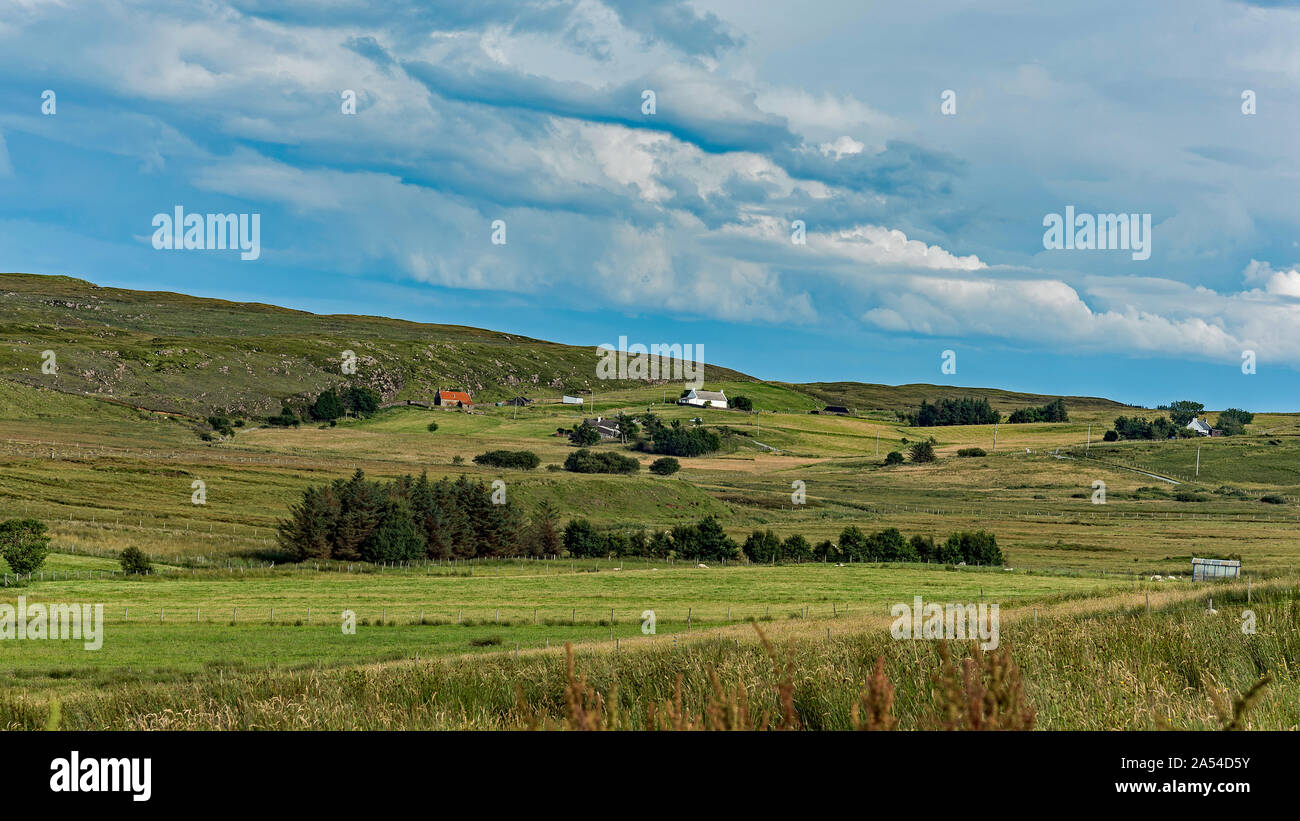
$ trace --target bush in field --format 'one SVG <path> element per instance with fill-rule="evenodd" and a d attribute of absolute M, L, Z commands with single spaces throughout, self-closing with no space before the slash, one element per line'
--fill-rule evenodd
<path fill-rule="evenodd" d="M 902 453 L 897 451 L 890 451 L 887 455 L 883 463 L 887 466 L 901 464 L 905 461 Z"/>
<path fill-rule="evenodd" d="M 983 457 L 987 455 L 986 451 L 979 447 L 970 447 L 957 450 L 957 455 L 964 458 Z"/>
<path fill-rule="evenodd" d="M 0 553 L 15 573 L 24 574 L 34 572 L 42 566 L 49 551 L 49 538 L 46 525 L 41 521 L 34 519 L 12 519 L 0 523 Z"/>
<path fill-rule="evenodd" d="M 663 457 L 656 460 L 649 466 L 649 470 L 653 473 L 664 476 L 672 475 L 680 470 L 680 463 L 675 457 Z"/>
<path fill-rule="evenodd" d="M 1103 440 L 1107 442 L 1113 442 L 1119 440 L 1119 435 L 1117 431 L 1113 429 L 1106 431 L 1103 436 Z"/>
<path fill-rule="evenodd" d="M 207 417 L 208 424 L 218 433 L 224 437 L 231 438 L 235 435 L 232 423 L 228 417 L 219 414 Z"/>
<path fill-rule="evenodd" d="M 267 421 L 270 425 L 283 427 L 294 426 L 298 426 L 301 420 L 297 414 L 285 403 L 277 416 L 268 417 Z"/>
<path fill-rule="evenodd" d="M 731 398 L 729 403 L 732 408 L 738 409 L 744 411 L 753 411 L 753 401 L 748 397 L 741 394 Z"/>
<path fill-rule="evenodd" d="M 437 422 L 430 422 L 427 427 L 428 432 L 436 432 L 439 426 Z"/>
<path fill-rule="evenodd" d="M 920 442 L 913 445 L 909 450 L 909 454 L 910 458 L 913 463 L 926 463 L 935 461 L 935 452 L 932 444 L 928 442 Z"/>
<path fill-rule="evenodd" d="M 535 469 L 540 463 L 540 459 L 533 451 L 519 451 L 498 450 L 489 451 L 474 457 L 473 461 L 477 464 L 496 467 L 528 470 Z"/>
<path fill-rule="evenodd" d="M 121 552 L 119 559 L 123 573 L 127 575 L 149 575 L 152 571 L 152 566 L 145 553 L 135 546 L 129 546 Z"/>
<path fill-rule="evenodd" d="M 564 469 L 574 472 L 585 473 L 626 474 L 636 473 L 641 466 L 636 459 L 612 451 L 602 452 L 593 452 L 584 448 L 570 453 L 564 464 Z"/>

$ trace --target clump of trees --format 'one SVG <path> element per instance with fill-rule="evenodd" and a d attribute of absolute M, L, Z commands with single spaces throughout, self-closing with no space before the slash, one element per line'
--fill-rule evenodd
<path fill-rule="evenodd" d="M 0 554 L 8 564 L 11 570 L 18 574 L 28 574 L 40 569 L 48 555 L 50 538 L 46 524 L 38 519 L 27 518 L 7 520 L 0 524 Z"/>
<path fill-rule="evenodd" d="M 899 413 L 900 417 L 912 427 L 993 424 L 999 421 L 1000 416 L 991 406 L 987 399 L 970 397 L 953 399 L 942 399 L 933 404 L 923 400 L 917 411 L 909 413 Z"/>
<path fill-rule="evenodd" d="M 1188 400 L 1181 400 L 1170 403 L 1167 407 L 1157 408 L 1161 410 L 1167 410 L 1172 423 L 1181 427 L 1185 426 L 1204 411 L 1204 404 Z"/>
<path fill-rule="evenodd" d="M 638 460 L 612 451 L 596 452 L 583 448 L 570 453 L 564 463 L 564 469 L 574 472 L 585 473 L 628 474 L 636 473 L 640 467 Z"/>
<path fill-rule="evenodd" d="M 224 414 L 215 414 L 208 417 L 206 420 L 209 426 L 216 432 L 222 436 L 228 438 L 233 438 L 235 435 L 234 427 L 238 424 Z"/>
<path fill-rule="evenodd" d="M 314 420 L 325 421 L 336 420 L 350 412 L 359 417 L 369 416 L 378 410 L 381 400 L 380 395 L 372 389 L 364 386 L 355 385 L 349 386 L 340 393 L 332 389 L 325 391 L 318 395 L 307 411 Z"/>
<path fill-rule="evenodd" d="M 910 460 L 914 463 L 926 463 L 935 461 L 936 455 L 933 446 L 930 442 L 919 442 L 912 445 L 909 451 Z"/>
<path fill-rule="evenodd" d="M 837 544 L 825 539 L 813 548 L 802 535 L 793 535 L 783 541 L 772 531 L 756 531 L 743 543 L 742 552 L 753 563 L 767 563 L 815 561 L 876 562 L 937 562 L 954 565 L 959 564 L 1002 565 L 1004 559 L 993 534 L 982 531 L 953 533 L 945 542 L 937 543 L 933 537 L 916 535 L 908 539 L 896 528 L 889 528 L 869 534 L 854 525 L 842 530 Z"/>
<path fill-rule="evenodd" d="M 1141 440 L 1166 439 L 1196 435 L 1185 428 L 1185 423 L 1181 425 L 1165 417 L 1158 417 L 1153 420 L 1148 420 L 1143 417 L 1116 417 L 1114 431 L 1118 440 Z M 1115 441 L 1105 437 L 1105 441 Z"/>
<path fill-rule="evenodd" d="M 488 486 L 465 479 L 430 481 L 424 473 L 417 479 L 407 476 L 387 483 L 367 480 L 360 469 L 349 479 L 304 489 L 301 500 L 290 508 L 289 517 L 279 523 L 278 542 L 295 560 L 328 559 L 347 561 L 391 562 L 427 558 L 437 559 L 554 554 L 558 541 L 554 510 L 539 508 L 529 519 L 512 503 L 495 504 Z"/>
<path fill-rule="evenodd" d="M 1042 406 L 1018 409 L 1012 412 L 1007 419 L 1008 423 L 1061 422 L 1068 422 L 1068 415 L 1065 404 L 1062 398 L 1058 398 L 1047 404 Z"/>
<path fill-rule="evenodd" d="M 753 411 L 753 402 L 749 397 L 742 395 L 738 395 L 731 398 L 729 403 L 732 408 L 744 411 Z"/>
<path fill-rule="evenodd" d="M 1223 431 L 1224 436 L 1241 435 L 1245 434 L 1245 425 L 1253 423 L 1254 414 L 1245 410 L 1234 408 L 1229 408 L 1220 413 L 1217 418 L 1215 427 Z"/>
<path fill-rule="evenodd" d="M 725 532 L 715 517 L 709 516 L 697 524 L 679 525 L 668 531 L 649 533 L 643 529 L 630 532 L 615 531 L 599 534 L 586 519 L 577 518 L 570 521 L 564 530 L 563 545 L 571 556 L 582 558 L 614 556 L 639 556 L 653 558 L 673 557 L 693 561 L 716 561 L 739 558 L 739 546 Z"/>
<path fill-rule="evenodd" d="M 525 451 L 496 450 L 486 452 L 473 458 L 473 462 L 481 465 L 511 469 L 532 470 L 539 466 L 541 461 L 537 454 L 531 451 Z"/>
<path fill-rule="evenodd" d="M 650 437 L 649 451 L 653 453 L 680 457 L 694 457 L 717 451 L 721 448 L 721 439 L 717 434 L 704 427 L 685 427 L 680 424 L 680 420 L 675 420 L 671 425 L 658 424 L 651 430 L 647 427 Z M 639 447 L 646 449 L 644 442 L 639 442 Z"/>
<path fill-rule="evenodd" d="M 288 404 L 283 404 L 279 414 L 267 418 L 267 423 L 273 426 L 286 427 L 292 426 L 296 427 L 301 424 L 301 419 Z"/>

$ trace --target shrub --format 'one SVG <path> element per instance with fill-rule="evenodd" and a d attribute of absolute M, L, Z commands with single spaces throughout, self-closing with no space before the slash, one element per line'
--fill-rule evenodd
<path fill-rule="evenodd" d="M 933 445 L 928 442 L 915 443 L 910 449 L 909 454 L 910 458 L 913 463 L 926 463 L 935 461 L 936 456 L 934 450 Z"/>
<path fill-rule="evenodd" d="M 649 466 L 649 470 L 653 473 L 664 476 L 672 475 L 680 470 L 680 463 L 675 457 L 663 457 L 656 460 Z"/>
<path fill-rule="evenodd" d="M 957 456 L 962 457 L 970 458 L 973 457 L 983 457 L 987 455 L 986 451 L 979 447 L 970 447 L 957 450 Z"/>
<path fill-rule="evenodd" d="M 887 455 L 884 461 L 884 465 L 895 465 L 904 463 L 904 458 L 901 452 L 895 451 L 890 451 Z"/>
<path fill-rule="evenodd" d="M 285 403 L 277 416 L 268 417 L 267 421 L 269 425 L 286 427 L 291 426 L 298 426 L 301 421 L 297 414 Z"/>
<path fill-rule="evenodd" d="M 1261 497 L 1260 501 L 1264 503 L 1273 504 L 1285 504 L 1285 499 L 1278 495 L 1270 494 Z"/>
<path fill-rule="evenodd" d="M 729 405 L 734 408 L 745 411 L 753 411 L 753 401 L 748 397 L 743 395 L 739 395 L 731 398 Z"/>
<path fill-rule="evenodd" d="M 123 573 L 127 575 L 149 575 L 152 571 L 152 566 L 145 553 L 135 546 L 129 546 L 121 552 L 119 559 Z"/>
<path fill-rule="evenodd" d="M 1103 440 L 1107 442 L 1113 442 L 1118 440 L 1119 436 L 1117 431 L 1113 429 L 1106 431 L 1103 436 Z"/>
<path fill-rule="evenodd" d="M 569 471 L 583 473 L 629 474 L 637 472 L 641 466 L 637 460 L 612 451 L 604 452 L 593 452 L 584 448 L 568 454 L 563 467 Z"/>
<path fill-rule="evenodd" d="M 585 447 L 594 445 L 600 442 L 600 434 L 594 427 L 581 424 L 576 424 L 570 433 L 570 439 L 573 444 Z"/>
<path fill-rule="evenodd" d="M 208 424 L 218 433 L 225 437 L 229 438 L 235 436 L 232 424 L 229 418 L 223 415 L 214 415 L 207 418 Z"/>
<path fill-rule="evenodd" d="M 0 523 L 0 553 L 15 573 L 22 574 L 30 573 L 40 568 L 49 552 L 49 539 L 46 525 L 37 519 L 13 519 Z"/>
<path fill-rule="evenodd" d="M 489 451 L 474 457 L 473 461 L 477 464 L 495 467 L 529 470 L 535 469 L 541 462 L 540 458 L 532 451 L 519 451 L 498 450 Z"/>
<path fill-rule="evenodd" d="M 428 432 L 433 432 L 437 431 L 439 426 L 437 422 L 430 422 L 427 427 Z"/>

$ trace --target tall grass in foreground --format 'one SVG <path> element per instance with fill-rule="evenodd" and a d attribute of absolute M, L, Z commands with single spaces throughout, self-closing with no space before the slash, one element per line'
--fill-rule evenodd
<path fill-rule="evenodd" d="M 982 654 L 972 645 L 893 640 L 880 630 L 833 638 L 794 637 L 770 644 L 764 639 L 702 638 L 672 646 L 667 640 L 620 650 L 592 649 L 568 656 L 561 652 L 402 662 L 356 668 L 232 673 L 217 668 L 177 683 L 129 684 L 61 701 L 61 729 L 507 729 L 589 727 L 688 729 L 801 729 L 805 730 L 1011 728 L 1066 729 L 1300 729 L 1300 602 L 1292 590 L 1255 595 L 1256 634 L 1242 634 L 1240 612 L 1246 606 L 1229 595 L 1216 597 L 1217 613 L 1191 603 L 1147 616 L 1140 611 L 1003 624 L 1001 649 Z M 0 700 L 0 728 L 43 729 L 51 720 L 47 701 L 19 696 Z"/>

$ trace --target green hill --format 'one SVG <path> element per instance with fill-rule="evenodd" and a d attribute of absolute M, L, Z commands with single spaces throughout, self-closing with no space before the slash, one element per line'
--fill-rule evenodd
<path fill-rule="evenodd" d="M 1057 398 L 1053 395 L 1014 392 L 998 389 L 925 384 L 908 384 L 896 386 L 850 382 L 828 382 L 824 383 L 804 383 L 793 387 L 829 405 L 844 406 L 862 414 L 878 411 L 891 413 L 898 410 L 914 410 L 924 400 L 932 402 L 946 398 L 974 397 L 987 399 L 994 409 L 1004 413 L 1023 407 L 1043 405 Z M 1129 412 L 1133 407 L 1107 399 L 1093 397 L 1064 396 L 1067 408 L 1072 411 Z"/>
<path fill-rule="evenodd" d="M 284 400 L 303 400 L 328 388 L 353 381 L 376 389 L 387 401 L 410 399 L 428 401 L 439 387 L 467 391 L 479 402 L 524 396 L 558 400 L 561 394 L 599 387 L 601 392 L 646 385 L 638 381 L 597 381 L 595 347 L 569 346 L 478 328 L 420 323 L 370 316 L 320 315 L 257 303 L 238 303 L 171 293 L 107 288 L 69 277 L 0 273 L 0 377 L 148 409 L 203 415 L 218 409 L 249 415 L 273 414 Z M 706 381 L 752 382 L 754 378 L 725 368 L 705 366 Z M 59 367 L 56 376 L 41 373 L 42 351 L 54 350 Z M 353 351 L 358 359 L 356 376 L 344 376 L 341 366 L 344 351 Z"/>
<path fill-rule="evenodd" d="M 71 277 L 0 273 L 0 378 L 144 409 L 202 416 L 218 409 L 249 416 L 273 414 L 284 400 L 302 404 L 326 388 L 354 382 L 374 388 L 389 402 L 405 400 L 429 401 L 437 388 L 466 390 L 480 403 L 522 395 L 543 400 L 597 388 L 602 397 L 633 389 L 640 402 L 648 383 L 634 380 L 597 380 L 595 347 L 564 345 L 492 330 L 356 315 L 321 315 L 258 303 L 240 303 L 178 294 L 102 287 Z M 914 409 L 921 401 L 960 396 L 986 397 L 1000 411 L 1045 403 L 1056 397 L 991 389 L 915 384 L 896 386 L 847 382 L 794 384 L 766 382 L 727 368 L 705 365 L 706 386 L 726 388 L 729 395 L 748 393 L 760 409 L 803 411 L 839 404 L 864 413 Z M 1065 397 L 1071 411 L 1126 411 L 1129 406 L 1096 397 Z M 42 352 L 50 350 L 57 356 L 58 374 L 42 374 Z M 341 365 L 344 351 L 356 353 L 357 374 L 343 375 Z"/>

